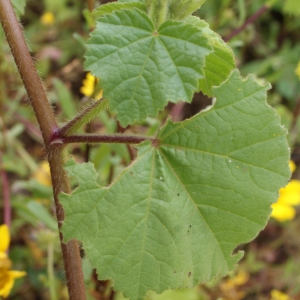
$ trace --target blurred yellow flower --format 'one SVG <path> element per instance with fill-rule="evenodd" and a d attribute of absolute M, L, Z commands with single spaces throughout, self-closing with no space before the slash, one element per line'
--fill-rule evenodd
<path fill-rule="evenodd" d="M 296 213 L 296 211 L 294 207 L 295 206 L 300 204 L 300 181 L 298 180 L 291 180 L 286 187 L 280 189 L 279 192 L 279 197 L 277 202 L 273 204 L 272 205 L 273 210 L 270 216 L 281 222 L 288 221 L 286 220 L 291 220 L 295 217 Z M 295 171 L 296 167 L 294 163 L 295 162 L 290 161 L 290 168 L 292 172 Z"/>
<path fill-rule="evenodd" d="M 44 13 L 41 17 L 41 23 L 44 25 L 50 25 L 54 23 L 55 19 L 54 14 L 51 12 L 48 12 Z"/>
<path fill-rule="evenodd" d="M 82 87 L 80 88 L 80 92 L 86 96 L 89 97 L 93 94 L 94 90 L 95 83 L 96 81 L 96 79 L 90 72 L 86 74 L 86 78 L 82 81 Z"/>
<path fill-rule="evenodd" d="M 222 299 L 227 300 L 239 300 L 244 298 L 245 297 L 245 293 L 244 292 L 239 290 L 239 286 L 241 286 L 248 282 L 250 276 L 249 275 L 246 271 L 241 270 L 233 277 L 226 280 L 222 283 L 220 284 L 220 288 L 222 292 L 223 296 Z"/>
<path fill-rule="evenodd" d="M 275 289 L 271 291 L 271 300 L 291 300 L 291 298 L 286 294 L 278 290 L 275 290 Z"/>
<path fill-rule="evenodd" d="M 80 89 L 80 92 L 85 95 L 85 96 L 90 97 L 93 95 L 95 88 L 95 84 L 97 83 L 98 79 L 89 72 L 86 74 L 86 78 L 82 81 L 82 85 Z M 95 100 L 99 100 L 102 96 L 102 90 L 95 96 Z"/>
<path fill-rule="evenodd" d="M 229 279 L 228 278 L 228 282 L 230 285 L 234 285 L 236 286 L 245 284 L 249 279 L 249 275 L 246 271 L 242 270 L 240 271 L 236 274 L 237 275 L 233 277 Z"/>
<path fill-rule="evenodd" d="M 15 279 L 18 278 L 22 277 L 26 275 L 26 272 L 22 271 L 16 271 L 10 270 L 12 264 L 10 260 L 7 256 L 6 252 L 8 248 L 10 241 L 9 228 L 5 225 L 1 225 L 0 228 L 0 296 L 4 298 L 6 298 L 9 294 L 14 284 Z"/>
<path fill-rule="evenodd" d="M 289 162 L 289 166 L 292 173 L 296 170 L 296 166 L 294 162 L 291 160 Z"/>
<path fill-rule="evenodd" d="M 295 73 L 298 77 L 300 81 L 300 61 L 299 61 L 295 70 Z"/>
<path fill-rule="evenodd" d="M 33 178 L 39 182 L 41 184 L 47 186 L 51 186 L 52 184 L 51 180 L 50 169 L 49 165 L 47 161 L 44 161 L 40 163 L 38 168 L 33 175 Z"/>

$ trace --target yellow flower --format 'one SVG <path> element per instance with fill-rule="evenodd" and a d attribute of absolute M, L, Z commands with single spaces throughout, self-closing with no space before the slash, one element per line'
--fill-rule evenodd
<path fill-rule="evenodd" d="M 300 81 L 300 61 L 299 61 L 295 70 L 295 73 L 298 77 Z"/>
<path fill-rule="evenodd" d="M 294 207 L 295 206 L 300 204 L 300 181 L 298 180 L 291 180 L 285 188 L 281 188 L 279 192 L 279 197 L 277 202 L 273 204 L 272 205 L 273 210 L 270 216 L 281 222 L 288 221 L 286 220 L 291 220 L 295 217 L 296 213 L 296 211 Z M 293 172 L 296 168 L 295 164 L 291 161 L 290 162 L 290 168 Z"/>
<path fill-rule="evenodd" d="M 0 256 L 1 254 L 6 252 L 8 248 L 10 243 L 10 239 L 9 230 L 7 226 L 5 225 L 1 225 L 0 228 L 0 238 L 1 236 L 0 243 Z M 1 259 L 1 255 L 0 257 Z"/>
<path fill-rule="evenodd" d="M 83 84 L 81 88 L 80 87 L 80 92 L 86 96 L 89 97 L 93 94 L 96 80 L 96 79 L 90 72 L 86 74 L 86 78 L 83 80 L 82 84 Z"/>
<path fill-rule="evenodd" d="M 95 88 L 95 84 L 97 83 L 98 79 L 89 72 L 90 73 L 87 73 L 86 77 L 82 82 L 82 87 L 80 88 L 80 92 L 85 95 L 85 96 L 90 97 L 93 95 Z M 96 94 L 95 99 L 95 100 L 99 100 L 102 96 L 102 90 L 101 90 Z"/>
<path fill-rule="evenodd" d="M 291 298 L 286 294 L 278 290 L 275 290 L 275 289 L 271 291 L 271 300 L 291 300 Z"/>
<path fill-rule="evenodd" d="M 228 281 L 231 285 L 235 285 L 236 286 L 245 284 L 249 279 L 249 274 L 245 271 L 242 270 L 240 271 L 232 278 L 228 279 Z"/>
<path fill-rule="evenodd" d="M 0 295 L 4 298 L 6 298 L 9 294 L 14 284 L 15 279 L 18 278 L 22 277 L 26 275 L 26 272 L 22 271 L 16 271 L 10 270 L 12 264 L 10 260 L 7 256 L 6 252 L 8 248 L 10 241 L 9 230 L 7 226 L 5 225 L 1 225 L 0 228 Z"/>
<path fill-rule="evenodd" d="M 41 17 L 41 23 L 44 25 L 50 25 L 54 23 L 55 19 L 54 14 L 51 12 L 48 12 L 44 13 Z"/>
<path fill-rule="evenodd" d="M 249 279 L 249 274 L 243 270 L 238 272 L 235 276 L 226 280 L 220 284 L 220 288 L 222 292 L 222 299 L 227 300 L 239 300 L 244 298 L 245 296 L 245 292 L 241 291 L 239 287 L 245 284 Z"/>
<path fill-rule="evenodd" d="M 289 162 L 289 166 L 292 173 L 296 170 L 296 166 L 294 162 L 291 160 Z"/>
<path fill-rule="evenodd" d="M 44 161 L 40 163 L 39 167 L 35 172 L 33 175 L 33 178 L 39 182 L 41 184 L 47 186 L 51 186 L 52 184 L 51 180 L 50 169 L 49 165 L 47 161 Z"/>

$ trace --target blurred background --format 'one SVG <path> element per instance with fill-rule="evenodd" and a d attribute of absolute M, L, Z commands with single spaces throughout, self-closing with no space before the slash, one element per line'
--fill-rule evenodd
<path fill-rule="evenodd" d="M 245 250 L 245 255 L 237 269 L 227 276 L 190 290 L 168 291 L 160 295 L 149 293 L 148 300 L 238 300 L 242 299 L 275 300 L 300 299 L 300 208 L 300 166 L 300 108 L 300 0 L 271 1 L 257 0 L 207 0 L 195 14 L 209 23 L 211 28 L 219 34 L 233 48 L 237 65 L 243 75 L 253 74 L 263 81 L 270 81 L 273 87 L 268 96 L 268 102 L 281 116 L 282 122 L 289 132 L 288 139 L 291 150 L 290 166 L 293 172 L 292 180 L 286 188 L 280 190 L 278 203 L 274 204 L 272 216 L 267 226 L 252 243 L 239 246 L 238 250 Z M 0 28 L 0 200 L 0 297 L 16 300 L 59 300 L 68 299 L 62 267 L 57 225 L 54 216 L 50 174 L 38 127 L 4 35 Z M 48 0 L 13 0 L 13 4 L 24 29 L 26 39 L 58 120 L 61 124 L 73 116 L 92 98 L 101 98 L 99 80 L 83 70 L 85 48 L 84 44 L 95 24 L 89 13 L 91 9 L 110 1 Z M 82 132 L 107 133 L 140 133 L 153 136 L 169 115 L 176 122 L 192 116 L 212 102 L 199 92 L 190 104 L 169 104 L 157 118 L 147 118 L 143 123 L 125 128 L 121 127 L 111 113 L 104 111 L 84 128 Z M 70 147 L 70 153 L 79 161 L 92 161 L 99 174 L 99 184 L 107 185 L 134 159 L 136 152 L 134 148 L 124 145 L 103 144 L 99 146 L 75 145 Z M 110 282 L 99 281 L 82 251 L 84 274 L 88 299 L 123 300 L 122 294 L 112 291 Z M 8 257 L 1 261 L 8 249 Z"/>

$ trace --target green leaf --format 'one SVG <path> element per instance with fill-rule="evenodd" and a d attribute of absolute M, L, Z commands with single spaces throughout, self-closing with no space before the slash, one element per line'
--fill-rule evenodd
<path fill-rule="evenodd" d="M 18 16 L 23 15 L 25 11 L 26 1 L 27 0 L 12 0 L 12 4 L 17 15 Z"/>
<path fill-rule="evenodd" d="M 47 227 L 51 229 L 52 230 L 57 231 L 57 224 L 54 218 L 42 204 L 35 201 L 30 201 L 27 205 L 28 210 L 34 215 L 36 219 L 42 222 L 47 225 Z"/>
<path fill-rule="evenodd" d="M 145 1 L 147 8 L 147 12 L 149 17 L 152 21 L 154 25 L 154 29 L 157 30 L 168 18 L 168 14 L 169 10 L 170 0 L 145 0 Z"/>
<path fill-rule="evenodd" d="M 57 95 L 57 98 L 64 114 L 67 118 L 69 118 L 73 117 L 76 113 L 76 107 L 73 99 L 72 94 L 68 88 L 66 86 L 61 80 L 57 78 L 53 78 L 53 83 L 55 91 Z"/>
<path fill-rule="evenodd" d="M 227 79 L 231 71 L 236 67 L 234 59 L 234 55 L 232 50 L 223 40 L 218 34 L 210 29 L 208 24 L 205 21 L 201 20 L 197 17 L 192 16 L 186 21 L 199 29 L 203 31 L 213 49 L 213 50 L 205 59 L 205 66 L 203 69 L 203 77 L 199 81 L 199 89 L 206 95 L 213 97 L 212 90 L 212 86 L 218 86 Z"/>
<path fill-rule="evenodd" d="M 112 13 L 116 11 L 118 11 L 122 9 L 131 9 L 136 8 L 146 12 L 146 5 L 140 2 L 126 2 L 122 3 L 118 2 L 114 2 L 112 3 L 108 3 L 97 8 L 92 12 L 92 16 L 96 19 L 101 16 L 108 13 Z"/>
<path fill-rule="evenodd" d="M 71 195 L 61 194 L 60 200 L 64 207 L 66 216 L 62 229 L 66 241 L 73 238 L 82 241 L 85 252 L 98 273 L 101 280 L 114 279 L 114 289 L 123 291 L 125 297 L 136 300 L 142 300 L 149 289 L 160 293 L 167 289 L 190 287 L 206 282 L 217 276 L 223 276 L 233 269 L 244 253 L 232 254 L 236 247 L 253 239 L 266 224 L 271 211 L 270 205 L 277 200 L 278 190 L 288 182 L 290 171 L 288 166 L 289 152 L 286 137 L 286 131 L 280 124 L 280 118 L 266 102 L 266 91 L 270 86 L 261 86 L 251 77 L 243 81 L 235 70 L 222 85 L 212 90 L 217 99 L 214 106 L 181 123 L 168 122 L 158 133 L 158 143 L 145 142 L 139 146 L 139 157 L 108 187 L 99 187 L 96 183 L 97 175 L 91 163 L 85 164 L 70 164 L 67 168 L 70 175 L 77 178 L 79 186 Z"/>
<path fill-rule="evenodd" d="M 175 102 L 181 101 L 191 102 L 194 92 L 198 91 L 198 81 L 202 76 L 205 57 L 210 51 L 210 47 L 207 43 L 207 39 L 200 30 L 191 25 L 176 21 L 167 21 L 161 25 L 157 32 L 154 31 L 153 23 L 146 14 L 137 9 L 116 11 L 112 14 L 106 14 L 97 20 L 97 28 L 91 33 L 91 38 L 87 43 L 88 50 L 86 54 L 85 68 L 91 71 L 94 75 L 101 78 L 101 84 L 104 91 L 104 98 L 109 100 L 110 109 L 117 114 L 118 119 L 123 127 L 134 122 L 143 120 L 148 116 L 156 116 L 159 110 L 162 110 L 168 101 Z"/>
<path fill-rule="evenodd" d="M 170 4 L 169 5 L 169 14 L 170 18 L 173 18 L 179 20 L 183 20 L 187 18 L 195 11 L 199 9 L 206 0 L 169 0 Z"/>
<path fill-rule="evenodd" d="M 299 16 L 300 14 L 300 8 L 299 1 L 297 0 L 287 0 L 285 1 L 284 2 L 283 11 L 288 14 L 294 15 L 295 16 Z"/>
<path fill-rule="evenodd" d="M 163 22 L 169 19 L 178 20 L 186 20 L 194 11 L 198 10 L 205 1 L 206 0 L 145 0 L 148 15 L 155 25 L 155 28 L 159 27 Z"/>
<path fill-rule="evenodd" d="M 107 109 L 107 100 L 101 100 L 103 99 L 96 101 L 92 100 L 89 105 L 85 108 L 76 116 L 68 123 L 66 123 L 62 129 L 64 132 L 64 134 L 69 135 L 75 132 L 85 124 L 89 123 L 92 119 L 96 117 L 100 112 L 106 109 Z"/>
<path fill-rule="evenodd" d="M 137 2 L 145 4 L 145 0 L 118 0 L 119 3 L 123 3 L 134 2 L 136 3 Z"/>

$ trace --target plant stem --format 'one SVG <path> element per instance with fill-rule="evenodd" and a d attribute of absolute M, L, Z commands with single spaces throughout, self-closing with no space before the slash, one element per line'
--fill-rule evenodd
<path fill-rule="evenodd" d="M 239 27 L 234 30 L 228 35 L 222 39 L 226 42 L 227 42 L 235 36 L 239 34 L 241 32 L 250 24 L 254 22 L 264 13 L 269 9 L 269 6 L 267 5 L 263 5 L 260 9 L 249 18 L 245 21 L 243 25 Z"/>
<path fill-rule="evenodd" d="M 24 163 L 32 173 L 36 171 L 37 169 L 37 165 L 33 158 L 30 155 L 25 149 L 24 147 L 19 140 L 14 140 L 12 144 L 16 151 L 24 162 Z"/>
<path fill-rule="evenodd" d="M 65 136 L 75 132 L 78 129 L 83 125 L 87 123 L 95 117 L 100 111 L 104 110 L 107 106 L 107 101 L 102 99 L 97 101 L 96 101 L 91 104 L 77 115 L 77 116 L 66 124 L 61 128 L 57 130 L 56 134 L 52 137 L 52 140 L 58 136 Z"/>
<path fill-rule="evenodd" d="M 132 147 L 128 144 L 126 145 L 127 147 L 127 149 L 130 156 L 130 159 L 132 162 L 135 158 L 136 154 Z M 123 134 L 125 132 L 125 128 L 123 128 L 120 124 L 118 120 L 117 123 L 117 133 L 119 133 Z"/>
<path fill-rule="evenodd" d="M 3 211 L 3 223 L 10 227 L 11 221 L 11 211 L 10 194 L 10 190 L 9 183 L 8 179 L 7 174 L 3 166 L 2 154 L 0 150 L 0 167 L 2 187 L 3 205 L 4 206 Z"/>
<path fill-rule="evenodd" d="M 2 25 L 8 42 L 23 82 L 26 89 L 41 130 L 46 150 L 47 150 L 51 173 L 56 211 L 59 229 L 64 219 L 64 212 L 58 200 L 58 194 L 63 191 L 67 193 L 71 192 L 70 184 L 63 168 L 64 163 L 63 158 L 63 148 L 60 144 L 51 146 L 50 142 L 54 131 L 58 128 L 52 109 L 49 103 L 43 86 L 34 66 L 32 59 L 29 52 L 19 23 L 16 17 L 12 6 L 10 0 L 0 0 L 0 20 Z M 79 246 L 77 241 L 73 240 L 64 245 L 62 235 L 60 232 L 60 239 L 66 275 L 66 279 L 69 293 L 70 300 L 82 300 L 86 299 L 82 270 Z"/>
<path fill-rule="evenodd" d="M 82 135 L 78 134 L 79 135 L 75 135 L 63 137 L 59 139 L 63 144 L 76 143 L 117 143 L 134 144 L 138 144 L 144 141 L 148 140 L 152 142 L 156 140 L 153 138 L 141 136 L 130 136 L 118 134 L 110 135 L 85 134 Z"/>
<path fill-rule="evenodd" d="M 86 144 L 85 147 L 84 156 L 84 160 L 85 162 L 89 162 L 91 149 L 91 145 L 90 144 Z M 91 133 L 92 131 L 92 122 L 88 123 L 85 129 L 86 134 L 87 133 Z"/>
<path fill-rule="evenodd" d="M 28 133 L 32 135 L 36 140 L 40 142 L 42 140 L 42 136 L 40 131 L 36 126 L 36 125 L 32 123 L 28 120 L 19 114 L 15 112 L 12 117 L 13 118 L 14 118 L 25 126 Z"/>
<path fill-rule="evenodd" d="M 94 0 L 87 0 L 88 4 L 88 8 L 91 13 L 94 7 Z"/>
<path fill-rule="evenodd" d="M 146 3 L 148 14 L 150 18 L 153 22 L 155 26 L 155 30 L 157 30 L 161 24 L 165 21 L 167 17 L 168 11 L 169 0 L 146 0 Z"/>

